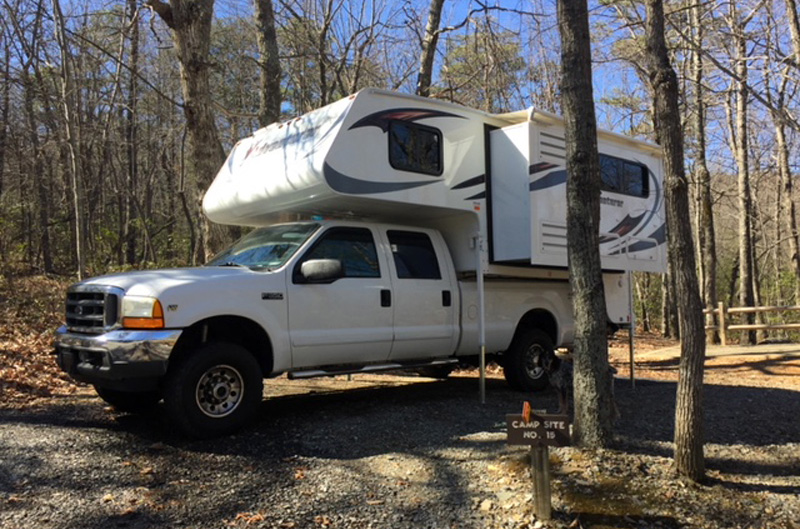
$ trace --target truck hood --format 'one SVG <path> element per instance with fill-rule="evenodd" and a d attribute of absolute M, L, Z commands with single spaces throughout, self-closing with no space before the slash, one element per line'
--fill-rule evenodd
<path fill-rule="evenodd" d="M 283 289 L 281 274 L 263 271 L 256 272 L 244 267 L 209 266 L 205 267 L 180 268 L 129 272 L 96 277 L 79 282 L 80 286 L 111 286 L 120 288 L 131 295 L 160 297 L 167 293 L 174 294 L 185 289 L 197 289 L 199 283 L 207 283 L 205 290 L 209 293 L 233 288 L 238 289 L 249 284 L 254 285 L 258 284 L 260 288 L 268 287 Z"/>

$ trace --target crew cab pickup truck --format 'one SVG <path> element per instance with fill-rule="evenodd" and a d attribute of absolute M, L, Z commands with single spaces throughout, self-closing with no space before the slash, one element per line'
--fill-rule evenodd
<path fill-rule="evenodd" d="M 66 301 L 66 325 L 58 329 L 55 342 L 58 364 L 75 379 L 94 385 L 100 397 L 121 410 L 134 411 L 150 408 L 162 400 L 170 419 L 188 436 L 205 437 L 229 433 L 243 426 L 260 406 L 264 380 L 284 374 L 296 378 L 397 369 L 423 368 L 445 376 L 457 361 L 476 357 L 479 351 L 479 304 L 476 276 L 458 276 L 444 239 L 438 231 L 416 227 L 336 220 L 277 224 L 256 229 L 202 267 L 132 272 L 87 279 L 69 288 Z M 555 347 L 571 343 L 574 334 L 568 280 L 488 279 L 485 285 L 486 352 L 498 354 L 510 386 L 523 390 L 541 389 L 548 384 L 543 362 Z"/>

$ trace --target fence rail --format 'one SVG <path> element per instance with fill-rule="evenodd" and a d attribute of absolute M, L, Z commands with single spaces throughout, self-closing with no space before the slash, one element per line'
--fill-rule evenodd
<path fill-rule="evenodd" d="M 706 309 L 703 311 L 704 315 L 713 314 L 717 317 L 718 325 L 705 325 L 706 331 L 715 331 L 719 333 L 720 341 L 723 346 L 727 345 L 728 333 L 732 331 L 771 330 L 800 330 L 800 323 L 768 324 L 732 324 L 728 322 L 731 315 L 755 313 L 774 312 L 800 312 L 800 306 L 772 306 L 750 307 L 726 307 L 725 302 L 719 302 L 717 309 Z M 712 339 L 713 335 L 708 337 L 709 343 Z"/>

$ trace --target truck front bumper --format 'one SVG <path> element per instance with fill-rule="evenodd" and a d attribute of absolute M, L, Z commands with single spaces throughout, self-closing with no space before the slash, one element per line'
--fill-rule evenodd
<path fill-rule="evenodd" d="M 79 381 L 123 391 L 143 391 L 156 389 L 161 378 L 166 372 L 169 356 L 182 332 L 181 330 L 116 330 L 98 335 L 91 335 L 70 333 L 64 325 L 56 331 L 55 349 L 58 365 L 73 378 Z"/>

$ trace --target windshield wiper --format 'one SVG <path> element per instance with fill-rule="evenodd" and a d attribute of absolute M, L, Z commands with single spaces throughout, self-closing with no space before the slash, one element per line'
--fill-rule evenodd
<path fill-rule="evenodd" d="M 242 267 L 246 266 L 232 261 L 228 261 L 214 266 L 233 267 Z"/>

